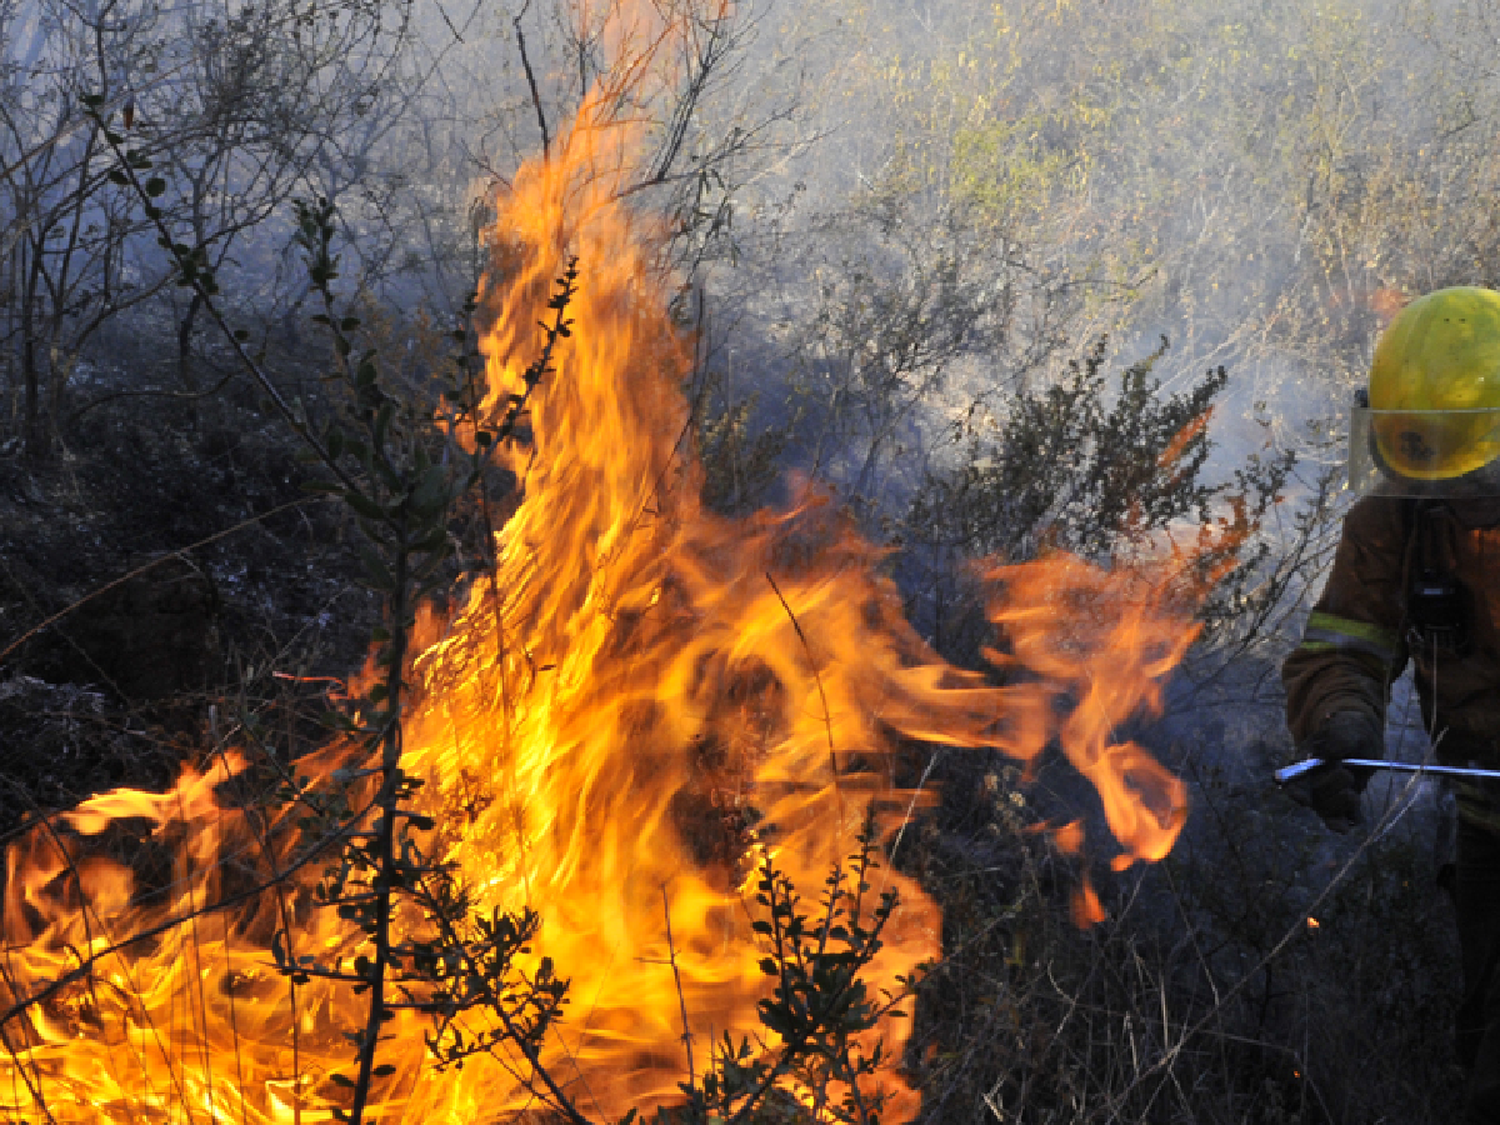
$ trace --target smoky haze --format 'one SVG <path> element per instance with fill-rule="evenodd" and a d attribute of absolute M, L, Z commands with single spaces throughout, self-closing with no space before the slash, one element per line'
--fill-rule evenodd
<path fill-rule="evenodd" d="M 899 517 L 930 473 L 951 468 L 1004 421 L 1016 392 L 1049 384 L 1104 337 L 1117 367 L 1171 344 L 1154 367 L 1165 393 L 1184 392 L 1219 364 L 1231 374 L 1216 415 L 1214 471 L 1226 478 L 1248 455 L 1294 449 L 1302 459 L 1301 496 L 1340 455 L 1342 402 L 1362 377 L 1381 321 L 1411 295 L 1452 283 L 1490 284 L 1496 253 L 1497 17 L 1479 0 L 1300 3 L 1027 2 L 986 6 L 837 0 L 696 7 L 692 34 L 658 51 L 650 80 L 632 88 L 630 114 L 647 124 L 648 152 L 634 197 L 674 232 L 666 261 L 685 281 L 683 314 L 704 332 L 706 360 L 696 395 L 707 414 L 736 418 L 738 446 L 836 486 L 871 522 Z M 215 343 L 152 225 L 108 174 L 114 160 L 90 113 L 113 126 L 147 161 L 166 223 L 220 272 L 217 281 L 259 335 L 294 333 L 307 289 L 293 245 L 295 199 L 331 199 L 346 231 L 344 284 L 440 318 L 455 312 L 488 259 L 481 232 L 491 199 L 523 159 L 557 137 L 588 91 L 619 78 L 622 42 L 648 47 L 658 13 L 615 5 L 367 4 L 306 10 L 288 2 L 155 4 L 4 0 L 0 4 L 0 248 L 3 360 L 12 416 L 44 430 L 89 401 L 89 386 L 139 382 L 196 394 Z M 739 500 L 755 499 L 739 465 Z"/>

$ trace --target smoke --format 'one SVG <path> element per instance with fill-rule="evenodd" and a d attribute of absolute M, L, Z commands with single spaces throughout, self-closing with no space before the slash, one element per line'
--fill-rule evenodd
<path fill-rule="evenodd" d="M 1215 423 L 1220 476 L 1269 445 L 1336 461 L 1337 416 L 1364 372 L 1383 317 L 1405 297 L 1451 283 L 1490 283 L 1500 234 L 1487 206 L 1497 184 L 1497 19 L 1480 0 L 1332 0 L 1328 3 L 1028 0 L 981 7 L 955 0 L 753 0 L 733 6 L 702 1 L 656 6 L 695 32 L 657 56 L 631 107 L 661 158 L 632 190 L 632 204 L 666 215 L 676 234 L 664 261 L 685 285 L 682 314 L 702 332 L 699 402 L 710 413 L 748 404 L 748 431 L 775 434 L 784 461 L 886 515 L 901 512 L 923 475 L 960 455 L 951 435 L 970 416 L 1002 416 L 1015 389 L 1045 383 L 1107 333 L 1119 366 L 1172 342 L 1156 371 L 1171 394 L 1223 363 L 1232 379 Z M 301 289 L 288 226 L 292 196 L 336 198 L 347 233 L 345 279 L 408 308 L 456 311 L 489 261 L 480 222 L 488 200 L 610 74 L 620 35 L 648 42 L 651 6 L 625 3 L 436 4 L 395 5 L 379 30 L 381 67 L 329 69 L 342 88 L 338 129 L 307 142 L 314 119 L 300 103 L 250 117 L 305 137 L 280 182 L 251 181 L 252 164 L 227 164 L 225 184 L 257 187 L 256 207 L 234 212 L 225 288 L 270 316 L 294 319 Z M 137 91 L 143 127 L 164 144 L 174 105 L 208 114 L 230 60 L 268 92 L 278 66 L 310 65 L 290 30 L 244 36 L 248 7 L 207 4 L 138 28 L 76 73 Z M 0 100 L 46 106 L 72 41 L 49 0 L 0 2 L 8 66 Z M 134 284 L 158 281 L 168 265 L 148 229 L 129 236 Z M 176 40 L 173 73 L 146 72 L 145 26 L 166 37 L 177 21 L 197 30 Z M 183 300 L 169 288 L 120 317 L 182 319 Z M 15 138 L 3 159 L 15 169 L 36 138 Z M 165 200 L 182 210 L 188 198 L 180 167 Z M 118 213 L 120 200 L 103 197 L 88 215 Z M 46 70 L 23 96 L 22 71 Z M 318 42 L 339 43 L 336 19 Z M 208 93 L 184 100 L 197 76 Z"/>
<path fill-rule="evenodd" d="M 927 420 L 1033 377 L 1038 356 L 1073 355 L 1107 332 L 1122 363 L 1140 357 L 1166 335 L 1173 346 L 1158 368 L 1170 392 L 1223 363 L 1233 378 L 1217 430 L 1224 473 L 1269 441 L 1313 450 L 1365 372 L 1379 326 L 1403 298 L 1449 283 L 1487 283 L 1497 236 L 1486 202 L 1494 188 L 1497 123 L 1484 93 L 1495 88 L 1494 19 L 1482 4 L 1347 0 L 1312 7 L 1289 3 L 1057 3 L 1035 0 L 979 10 L 968 4 L 822 4 L 799 25 L 832 27 L 844 54 L 828 61 L 812 128 L 822 138 L 761 185 L 750 215 L 770 216 L 780 238 L 756 245 L 720 284 L 757 309 L 762 334 L 781 343 L 766 357 L 769 370 L 806 374 L 809 352 L 829 351 L 828 323 L 861 298 L 848 279 L 863 269 L 889 292 L 910 292 L 920 265 L 939 269 L 945 239 L 967 282 L 948 296 L 968 315 L 1005 318 L 930 362 L 955 378 L 928 379 Z M 882 240 L 921 248 L 919 261 L 880 266 Z M 867 217 L 882 208 L 885 227 Z"/>

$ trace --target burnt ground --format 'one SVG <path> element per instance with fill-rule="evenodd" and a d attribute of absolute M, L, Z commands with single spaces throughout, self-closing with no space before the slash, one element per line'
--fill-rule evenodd
<path fill-rule="evenodd" d="M 25 465 L 13 444 L 0 453 L 0 702 L 0 825 L 9 830 L 38 810 L 65 808 L 91 793 L 117 786 L 160 787 L 206 749 L 209 709 L 275 706 L 287 716 L 316 710 L 326 683 L 314 677 L 342 677 L 358 666 L 379 606 L 357 582 L 338 507 L 310 496 L 300 487 L 308 472 L 280 423 L 247 406 L 219 400 L 190 418 L 143 398 L 87 414 L 46 465 Z"/>

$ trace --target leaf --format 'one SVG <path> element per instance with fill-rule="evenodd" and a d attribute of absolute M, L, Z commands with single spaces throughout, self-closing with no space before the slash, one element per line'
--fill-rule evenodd
<path fill-rule="evenodd" d="M 372 587 L 380 592 L 387 592 L 395 589 L 395 579 L 384 560 L 365 542 L 357 542 L 356 550 Z"/>
<path fill-rule="evenodd" d="M 418 538 L 410 544 L 410 549 L 416 553 L 441 553 L 445 556 L 449 546 L 447 530 L 443 525 L 439 524 L 428 533 Z"/>
<path fill-rule="evenodd" d="M 384 450 L 387 432 L 393 417 L 394 404 L 387 400 L 381 406 L 374 420 L 372 436 L 372 444 L 376 450 Z M 393 485 L 393 489 L 397 486 Z"/>
<path fill-rule="evenodd" d="M 447 469 L 443 466 L 431 466 L 421 477 L 411 492 L 408 503 L 410 509 L 416 516 L 423 517 L 433 515 L 441 511 L 450 500 Z"/>
<path fill-rule="evenodd" d="M 357 492 L 347 492 L 344 498 L 351 508 L 359 515 L 368 519 L 381 521 L 385 520 L 385 512 L 379 505 L 362 494 Z"/>
<path fill-rule="evenodd" d="M 347 1076 L 341 1073 L 330 1073 L 329 1078 L 332 1083 L 343 1088 L 352 1089 L 355 1085 L 354 1081 Z"/>
<path fill-rule="evenodd" d="M 144 190 L 146 195 L 151 198 L 157 198 L 166 192 L 167 184 L 164 178 L 157 176 L 149 178 L 144 185 Z"/>

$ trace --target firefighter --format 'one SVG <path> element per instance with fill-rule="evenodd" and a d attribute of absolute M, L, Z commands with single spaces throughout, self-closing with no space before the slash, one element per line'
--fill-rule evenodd
<path fill-rule="evenodd" d="M 1410 661 L 1423 716 L 1439 762 L 1500 770 L 1500 293 L 1468 287 L 1439 290 L 1413 301 L 1397 314 L 1377 343 L 1366 393 L 1356 401 L 1350 441 L 1350 485 L 1360 493 L 1346 517 L 1331 573 L 1298 647 L 1283 664 L 1289 728 L 1303 750 L 1330 763 L 1307 777 L 1301 796 L 1332 827 L 1345 831 L 1357 822 L 1366 774 L 1336 763 L 1345 758 L 1383 758 L 1386 709 L 1391 685 Z M 1500 1123 L 1500 787 L 1490 782 L 1455 785 L 1458 821 L 1453 887 L 1466 988 L 1458 1017 L 1458 1049 L 1469 1075 L 1464 1096 L 1464 1123 Z"/>

